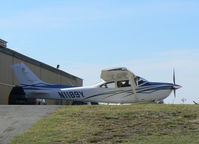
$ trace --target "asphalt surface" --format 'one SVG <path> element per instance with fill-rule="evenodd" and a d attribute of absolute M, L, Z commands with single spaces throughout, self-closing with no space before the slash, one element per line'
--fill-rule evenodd
<path fill-rule="evenodd" d="M 46 117 L 52 113 L 56 110 L 62 106 L 52 105 L 0 105 L 0 144 L 5 144 L 7 143 L 15 136 L 23 133 L 29 128 L 33 125 L 39 120 Z"/>

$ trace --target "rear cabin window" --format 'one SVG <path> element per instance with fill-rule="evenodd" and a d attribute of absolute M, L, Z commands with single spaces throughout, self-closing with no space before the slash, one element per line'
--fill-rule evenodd
<path fill-rule="evenodd" d="M 115 82 L 109 82 L 107 83 L 106 83 L 100 86 L 100 87 L 105 88 L 115 88 Z"/>

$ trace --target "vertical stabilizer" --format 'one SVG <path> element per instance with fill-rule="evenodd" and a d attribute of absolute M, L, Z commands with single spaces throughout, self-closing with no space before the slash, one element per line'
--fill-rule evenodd
<path fill-rule="evenodd" d="M 16 64 L 12 65 L 12 69 L 13 69 L 21 85 L 29 85 L 40 84 L 44 83 L 43 84 L 45 83 L 46 85 L 46 83 L 42 81 L 24 64 L 22 63 L 18 63 L 20 64 Z"/>

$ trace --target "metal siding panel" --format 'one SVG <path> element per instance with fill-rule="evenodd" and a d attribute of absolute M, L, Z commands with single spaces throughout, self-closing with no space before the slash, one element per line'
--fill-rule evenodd
<path fill-rule="evenodd" d="M 57 104 L 56 100 L 52 100 L 48 99 L 46 101 L 47 105 L 56 105 Z"/>
<path fill-rule="evenodd" d="M 12 81 L 13 77 L 12 76 L 12 71 L 10 66 L 12 65 L 12 57 L 4 54 L 2 53 L 0 53 L 0 82 L 3 83 L 9 84 L 13 84 Z"/>
<path fill-rule="evenodd" d="M 12 87 L 2 86 L 0 86 L 0 104 L 8 104 L 8 98 L 11 91 Z"/>
<path fill-rule="evenodd" d="M 67 85 L 74 86 L 75 85 L 74 80 L 68 79 L 70 78 L 64 77 L 62 75 L 61 80 L 61 84 L 63 85 Z"/>
<path fill-rule="evenodd" d="M 42 68 L 41 71 L 41 79 L 46 82 L 48 83 L 55 84 L 60 84 L 60 76 L 59 75 L 48 70 Z"/>

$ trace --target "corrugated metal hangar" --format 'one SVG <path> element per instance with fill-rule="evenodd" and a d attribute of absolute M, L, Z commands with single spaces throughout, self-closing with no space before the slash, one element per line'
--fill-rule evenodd
<path fill-rule="evenodd" d="M 3 40 L 0 39 L 0 83 L 4 85 L 0 85 L 0 104 L 8 104 L 8 98 L 12 88 L 10 85 L 19 85 L 19 83 L 11 67 L 12 64 L 23 62 L 25 64 L 42 80 L 49 83 L 62 85 L 81 86 L 83 81 L 82 79 L 77 77 L 58 69 L 33 59 L 17 52 L 10 49 L 6 48 L 7 42 Z M 47 100 L 47 104 L 63 104 L 67 103 L 60 100 Z"/>

